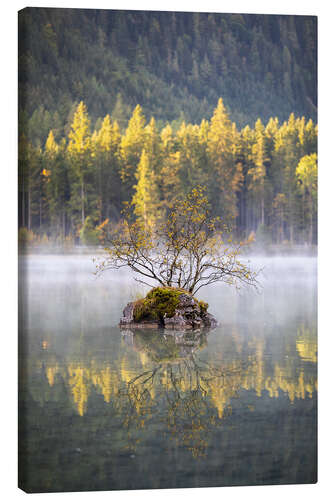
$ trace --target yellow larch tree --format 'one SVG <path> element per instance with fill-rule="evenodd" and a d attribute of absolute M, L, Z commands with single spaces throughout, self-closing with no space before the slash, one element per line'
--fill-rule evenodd
<path fill-rule="evenodd" d="M 212 198 L 217 201 L 215 209 L 218 214 L 223 214 L 225 220 L 230 221 L 237 215 L 237 192 L 240 188 L 243 178 L 241 166 L 234 158 L 234 136 L 232 124 L 230 120 L 222 99 L 221 97 L 210 121 L 210 126 L 208 134 L 208 143 L 207 147 L 210 163 L 210 176 L 211 182 L 210 189 Z"/>
<path fill-rule="evenodd" d="M 132 115 L 129 121 L 128 126 L 121 140 L 121 155 L 122 159 L 121 176 L 123 192 L 123 196 L 125 200 L 129 200 L 133 195 L 133 187 L 135 183 L 135 174 L 137 166 L 140 160 L 145 140 L 145 118 L 141 106 L 137 105 L 134 110 Z"/>
<path fill-rule="evenodd" d="M 86 186 L 86 177 L 91 164 L 91 145 L 90 122 L 86 106 L 82 100 L 78 106 L 75 112 L 69 135 L 68 152 L 73 174 L 72 191 L 72 198 L 75 204 L 77 197 L 77 191 L 79 188 L 79 196 L 81 203 L 81 223 L 83 227 L 85 218 L 86 200 L 86 194 L 85 190 Z"/>
<path fill-rule="evenodd" d="M 155 174 L 153 170 L 148 156 L 145 150 L 143 149 L 136 173 L 137 184 L 135 186 L 135 193 L 132 200 L 132 204 L 134 205 L 134 212 L 138 219 L 143 223 L 145 230 L 154 228 L 155 224 L 159 217 L 159 200 Z"/>

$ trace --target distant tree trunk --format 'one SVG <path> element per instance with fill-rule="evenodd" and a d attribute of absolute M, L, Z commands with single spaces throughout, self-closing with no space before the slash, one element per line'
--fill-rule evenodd
<path fill-rule="evenodd" d="M 312 245 L 313 239 L 313 207 L 312 200 L 310 197 L 310 220 L 309 237 L 309 244 Z"/>
<path fill-rule="evenodd" d="M 62 218 L 62 237 L 65 238 L 66 232 L 66 226 L 65 215 L 65 211 L 63 211 Z"/>
<path fill-rule="evenodd" d="M 285 214 L 283 209 L 282 209 L 280 225 L 280 243 L 282 243 L 284 239 L 284 226 Z"/>
<path fill-rule="evenodd" d="M 294 229 L 292 221 L 290 224 L 290 244 L 293 245 L 294 241 Z"/>
<path fill-rule="evenodd" d="M 292 193 L 289 189 L 289 194 L 288 199 L 289 197 L 288 206 L 289 232 L 290 240 L 290 244 L 293 245 L 294 241 L 294 219 L 293 204 Z"/>
<path fill-rule="evenodd" d="M 102 168 L 101 164 L 99 164 L 98 175 L 98 192 L 99 190 L 98 197 L 99 217 L 99 224 L 102 224 L 103 220 L 103 198 L 102 179 Z"/>
<path fill-rule="evenodd" d="M 261 224 L 264 225 L 265 220 L 264 213 L 265 209 L 264 211 L 264 196 L 263 194 L 261 201 Z"/>
<path fill-rule="evenodd" d="M 40 193 L 39 204 L 39 223 L 40 233 L 41 235 L 42 219 L 42 197 Z"/>
<path fill-rule="evenodd" d="M 31 228 L 31 209 L 30 205 L 31 193 L 30 186 L 29 184 L 28 195 L 28 230 L 32 229 Z"/>
<path fill-rule="evenodd" d="M 82 227 L 84 224 L 85 216 L 84 199 L 84 182 L 82 177 L 81 188 L 81 215 Z"/>
<path fill-rule="evenodd" d="M 303 237 L 303 244 L 306 244 L 306 237 L 307 239 L 306 232 L 306 225 L 305 208 L 305 195 L 303 191 L 302 196 L 302 227 L 304 228 Z"/>
<path fill-rule="evenodd" d="M 25 191 L 24 178 L 23 176 L 22 189 L 22 222 L 22 227 L 25 227 Z"/>

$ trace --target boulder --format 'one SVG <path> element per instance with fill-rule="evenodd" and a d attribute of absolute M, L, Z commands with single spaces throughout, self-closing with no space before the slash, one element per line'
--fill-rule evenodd
<path fill-rule="evenodd" d="M 181 289 L 163 288 L 157 288 L 150 291 L 145 298 L 135 302 L 131 302 L 127 304 L 123 311 L 123 316 L 120 321 L 120 328 L 154 329 L 163 328 L 166 330 L 173 330 L 184 331 L 216 328 L 217 322 L 213 315 L 207 312 L 208 305 L 200 302 L 189 293 Z"/>
<path fill-rule="evenodd" d="M 123 311 L 123 316 L 120 320 L 119 326 L 123 328 L 127 328 L 131 327 L 138 328 L 159 328 L 161 323 L 157 320 L 146 320 L 144 319 L 139 322 L 134 321 L 134 316 L 135 302 L 131 302 L 126 305 Z"/>
<path fill-rule="evenodd" d="M 216 328 L 218 325 L 218 323 L 215 317 L 211 314 L 207 312 L 205 312 L 202 316 L 202 320 L 206 328 Z"/>
<path fill-rule="evenodd" d="M 183 330 L 192 329 L 192 325 L 188 322 L 182 314 L 180 310 L 176 310 L 175 314 L 170 318 L 169 318 L 165 315 L 163 319 L 164 323 L 164 328 L 168 330 Z"/>
<path fill-rule="evenodd" d="M 134 302 L 131 302 L 127 304 L 123 311 L 123 316 L 120 320 L 120 326 L 127 326 L 133 322 L 134 320 L 133 316 L 134 306 Z"/>

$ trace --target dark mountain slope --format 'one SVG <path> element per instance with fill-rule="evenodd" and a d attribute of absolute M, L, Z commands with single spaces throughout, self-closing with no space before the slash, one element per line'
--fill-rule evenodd
<path fill-rule="evenodd" d="M 28 127 L 28 134 L 34 143 L 44 141 L 51 126 L 55 129 L 59 138 L 63 135 L 72 117 L 74 105 L 83 99 L 86 103 L 91 117 L 95 120 L 109 112 L 124 126 L 135 105 L 140 103 L 147 117 L 153 116 L 162 122 L 184 119 L 193 123 L 210 117 L 219 97 L 222 96 L 233 120 L 240 126 L 253 122 L 259 115 L 264 122 L 271 116 L 278 116 L 280 121 L 287 119 L 291 112 L 316 120 L 317 92 L 317 18 L 304 16 L 291 16 L 185 13 L 37 8 L 27 8 L 19 12 L 19 107 L 22 127 Z"/>

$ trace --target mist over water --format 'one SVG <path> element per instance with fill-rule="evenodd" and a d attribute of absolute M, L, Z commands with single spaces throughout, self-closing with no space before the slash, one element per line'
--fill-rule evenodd
<path fill-rule="evenodd" d="M 209 303 L 209 310 L 219 321 L 219 327 L 204 336 L 184 339 L 170 335 L 121 332 L 117 326 L 125 305 L 147 291 L 127 271 L 107 272 L 99 277 L 94 276 L 95 266 L 90 255 L 33 255 L 20 257 L 20 486 L 27 491 L 56 491 L 117 489 L 301 483 L 316 481 L 317 308 L 317 260 L 313 257 L 249 257 L 251 268 L 262 269 L 259 279 L 261 286 L 260 292 L 248 288 L 239 291 L 222 284 L 201 289 L 197 297 Z M 142 373 L 152 374 L 146 383 Z"/>
<path fill-rule="evenodd" d="M 22 291 L 28 305 L 28 326 L 32 327 L 36 319 L 32 314 L 39 314 L 40 326 L 47 326 L 48 320 L 53 328 L 61 318 L 66 316 L 66 322 L 70 319 L 71 323 L 82 323 L 82 314 L 92 315 L 95 326 L 116 326 L 127 302 L 145 294 L 148 288 L 136 282 L 132 273 L 126 270 L 107 271 L 100 276 L 95 276 L 96 266 L 91 255 L 67 256 L 32 255 L 20 258 L 20 271 L 22 275 Z M 317 259 L 313 257 L 250 257 L 247 260 L 252 269 L 261 270 L 259 277 L 260 286 L 258 291 L 248 287 L 238 291 L 224 283 L 202 288 L 197 297 L 210 303 L 210 311 L 224 324 L 233 321 L 240 323 L 248 323 L 252 321 L 262 322 L 262 318 L 258 317 L 259 310 L 274 315 L 278 321 L 282 322 L 291 316 L 296 315 L 299 307 L 306 313 L 310 309 L 312 314 L 316 315 L 317 277 Z M 238 307 L 246 308 L 235 313 Z M 54 318 L 58 319 L 54 325 Z"/>

